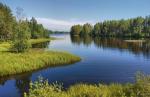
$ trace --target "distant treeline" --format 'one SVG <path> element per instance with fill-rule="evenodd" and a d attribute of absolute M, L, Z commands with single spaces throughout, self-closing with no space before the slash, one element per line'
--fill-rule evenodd
<path fill-rule="evenodd" d="M 96 36 L 109 37 L 150 37 L 150 16 L 145 16 L 147 17 L 142 18 L 144 17 L 140 17 L 124 20 L 125 19 L 117 20 L 109 20 L 102 22 L 96 23 L 93 27 L 92 25 L 87 23 L 88 24 L 80 25 L 75 25 L 71 27 L 71 35 L 81 35 L 79 36 L 88 35 Z"/>
<path fill-rule="evenodd" d="M 26 34 L 27 31 L 29 33 L 27 33 L 29 37 L 32 38 L 45 38 L 49 37 L 49 30 L 45 29 L 42 24 L 38 24 L 35 18 L 34 17 L 30 20 L 28 20 L 24 18 L 23 19 L 22 11 L 24 10 L 19 9 L 16 11 L 17 15 L 16 17 L 14 16 L 13 15 L 11 10 L 8 6 L 1 3 L 0 4 L 0 40 L 6 41 L 4 40 L 10 40 L 14 38 L 17 34 L 17 32 L 21 33 L 21 32 L 25 34 Z"/>

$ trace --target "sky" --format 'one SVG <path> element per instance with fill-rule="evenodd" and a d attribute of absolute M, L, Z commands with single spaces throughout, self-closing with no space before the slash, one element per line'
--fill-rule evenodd
<path fill-rule="evenodd" d="M 43 24 L 45 28 L 52 30 L 65 31 L 69 31 L 71 26 L 76 24 L 80 24 L 89 23 L 94 24 L 97 22 L 101 22 L 105 20 L 111 20 L 126 19 L 135 17 L 140 16 L 145 16 L 150 15 L 150 0 L 0 0 L 0 2 L 1 2 L 9 6 L 12 10 L 14 15 L 15 15 L 16 9 L 18 7 L 20 7 L 24 9 L 24 12 L 27 18 L 35 17 L 39 23 Z"/>

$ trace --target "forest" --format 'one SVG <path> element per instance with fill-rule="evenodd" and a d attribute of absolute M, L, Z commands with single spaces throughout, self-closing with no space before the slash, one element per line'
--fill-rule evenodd
<path fill-rule="evenodd" d="M 23 9 L 21 8 L 16 8 L 16 17 L 13 15 L 11 10 L 8 6 L 1 3 L 0 4 L 0 40 L 1 42 L 8 41 L 13 41 L 14 46 L 13 49 L 14 50 L 18 52 L 22 52 L 29 48 L 30 46 L 30 44 L 28 42 L 29 39 L 34 39 L 45 38 L 49 38 L 49 35 L 50 31 L 44 28 L 42 24 L 38 24 L 36 19 L 33 17 L 29 20 L 24 16 Z"/>
<path fill-rule="evenodd" d="M 129 37 L 140 38 L 142 37 L 146 38 L 150 37 L 150 16 L 145 16 L 147 17 L 142 18 L 144 17 L 139 17 L 128 19 L 124 20 L 126 19 L 116 20 L 108 20 L 103 22 L 99 22 L 94 25 L 94 26 L 88 23 L 87 23 L 83 25 L 75 25 L 71 27 L 71 32 L 70 30 L 71 35 L 81 35 L 79 36 L 88 35 L 94 36 L 109 37 Z"/>

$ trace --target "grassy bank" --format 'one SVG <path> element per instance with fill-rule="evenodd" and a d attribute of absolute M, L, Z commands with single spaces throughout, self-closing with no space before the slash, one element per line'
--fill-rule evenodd
<path fill-rule="evenodd" d="M 46 67 L 57 66 L 65 64 L 75 63 L 74 62 L 80 61 L 80 58 L 74 55 L 64 52 L 47 51 L 39 50 L 30 50 L 29 52 L 21 53 L 16 54 L 18 53 L 2 52 L 0 52 L 0 76 L 4 76 L 16 74 L 27 72 L 34 70 L 35 70 Z"/>
<path fill-rule="evenodd" d="M 12 46 L 12 42 L 10 41 L 8 42 L 1 42 L 0 45 L 0 51 L 9 51 Z M 28 41 L 32 44 L 40 43 L 45 42 L 56 39 L 57 38 L 52 38 L 54 37 L 50 38 L 45 38 L 35 39 L 31 39 Z"/>
<path fill-rule="evenodd" d="M 138 74 L 137 79 L 136 77 L 136 82 L 133 84 L 130 83 L 126 84 L 112 84 L 108 85 L 100 84 L 96 85 L 80 84 L 72 86 L 66 90 L 64 90 L 61 84 L 48 84 L 48 81 L 44 81 L 41 79 L 38 81 L 34 83 L 31 83 L 30 86 L 29 94 L 27 95 L 25 92 L 25 97 L 150 97 L 150 77 L 142 74 Z"/>
<path fill-rule="evenodd" d="M 54 38 L 42 38 L 40 39 L 32 39 L 28 40 L 32 43 L 30 44 L 35 44 L 45 42 L 52 40 Z"/>

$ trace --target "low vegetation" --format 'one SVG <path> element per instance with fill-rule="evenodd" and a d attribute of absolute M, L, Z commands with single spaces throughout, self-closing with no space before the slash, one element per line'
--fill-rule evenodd
<path fill-rule="evenodd" d="M 12 47 L 11 42 L 3 42 L 1 43 L 0 44 L 0 51 L 10 51 L 8 50 Z"/>
<path fill-rule="evenodd" d="M 9 42 L 1 42 L 0 45 L 0 51 L 10 51 L 13 45 L 12 41 L 7 41 Z M 30 39 L 29 42 L 31 44 L 35 44 L 45 42 L 56 39 L 57 38 L 41 38 L 37 39 Z"/>
<path fill-rule="evenodd" d="M 47 51 L 39 50 L 30 50 L 30 51 L 23 53 L 16 53 L 4 52 L 0 52 L 0 76 L 5 76 L 9 75 L 22 73 L 31 71 L 39 69 L 46 67 L 56 66 L 60 66 L 60 65 L 73 63 L 81 60 L 80 59 L 80 58 L 74 55 L 70 54 L 66 52 Z"/>
<path fill-rule="evenodd" d="M 113 84 L 107 85 L 103 84 L 93 85 L 83 84 L 79 84 L 72 86 L 66 90 L 63 89 L 62 84 L 57 84 L 59 83 L 53 84 L 48 84 L 48 81 L 43 81 L 43 79 L 41 78 L 37 81 L 33 83 L 30 84 L 30 88 L 29 93 L 25 93 L 25 97 L 150 97 L 150 76 L 142 74 L 143 73 L 138 73 L 136 78 L 136 82 L 133 84 L 129 83 L 125 84 Z"/>
<path fill-rule="evenodd" d="M 30 39 L 29 41 L 31 44 L 35 44 L 45 42 L 47 42 L 56 38 L 41 38 L 39 39 Z"/>

